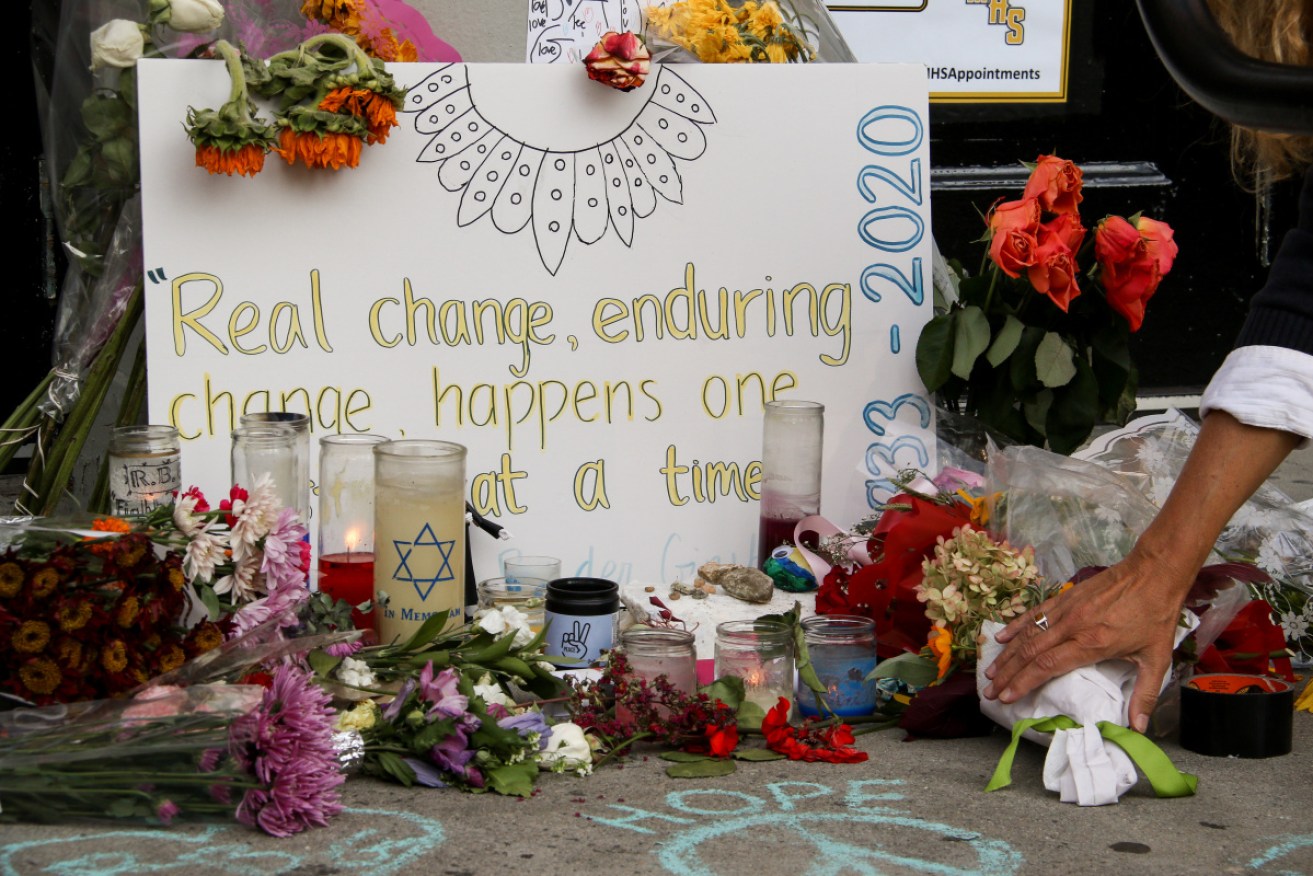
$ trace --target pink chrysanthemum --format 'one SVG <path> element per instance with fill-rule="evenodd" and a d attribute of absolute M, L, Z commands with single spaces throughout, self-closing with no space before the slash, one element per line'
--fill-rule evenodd
<path fill-rule="evenodd" d="M 295 509 L 285 507 L 279 512 L 274 525 L 265 538 L 263 559 L 261 569 L 266 577 L 266 588 L 272 593 L 291 588 L 304 588 L 306 583 L 306 571 L 303 565 L 301 546 L 308 530 L 301 522 Z"/>
<path fill-rule="evenodd" d="M 235 760 L 263 786 L 246 791 L 235 815 L 242 824 L 258 827 L 272 836 L 286 837 L 312 826 L 326 826 L 328 818 L 342 811 L 338 787 L 344 781 L 332 743 L 333 717 L 329 695 L 315 684 L 311 673 L 291 665 L 281 665 L 275 670 L 270 688 L 266 690 L 259 708 L 233 722 L 229 736 L 229 750 Z"/>
<path fill-rule="evenodd" d="M 242 606 L 232 615 L 232 629 L 228 638 L 235 638 L 248 632 L 260 624 L 276 616 L 283 616 L 284 620 L 280 624 L 280 629 L 297 625 L 298 621 L 295 613 L 289 610 L 309 598 L 309 590 L 304 587 L 284 587 L 263 598 L 255 600 Z"/>
<path fill-rule="evenodd" d="M 272 477 L 267 473 L 259 475 L 246 498 L 237 498 L 237 488 L 234 488 L 234 499 L 231 505 L 233 519 L 230 525 L 233 559 L 239 561 L 256 553 L 258 544 L 276 525 L 281 506 Z"/>

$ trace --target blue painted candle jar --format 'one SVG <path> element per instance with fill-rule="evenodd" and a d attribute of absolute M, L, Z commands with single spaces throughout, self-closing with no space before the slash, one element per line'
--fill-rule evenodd
<path fill-rule="evenodd" d="M 872 715 L 876 707 L 876 681 L 867 679 L 877 662 L 874 620 L 865 617 L 852 615 L 818 615 L 802 620 L 802 626 L 810 662 L 826 691 L 822 696 L 828 709 L 822 707 L 813 691 L 799 680 L 797 687 L 797 703 L 802 716 L 815 716 L 833 714 L 844 717 Z"/>
<path fill-rule="evenodd" d="M 546 586 L 545 615 L 547 629 L 543 653 L 579 661 L 580 666 L 591 664 L 615 646 L 615 632 L 620 606 L 618 583 L 604 579 L 580 577 L 552 580 Z"/>

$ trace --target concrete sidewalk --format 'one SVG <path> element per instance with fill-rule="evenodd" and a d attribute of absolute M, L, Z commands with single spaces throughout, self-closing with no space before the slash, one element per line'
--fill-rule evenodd
<path fill-rule="evenodd" d="M 871 733 L 858 742 L 872 757 L 865 764 L 741 763 L 736 774 L 718 779 L 670 780 L 655 755 L 604 767 L 592 777 L 543 776 L 538 796 L 524 800 L 443 790 L 409 789 L 355 777 L 344 786 L 347 812 L 323 828 L 280 841 L 239 826 L 189 826 L 170 829 L 0 826 L 0 874 L 110 875 L 115 874 L 376 874 L 415 873 L 448 876 L 503 873 L 566 874 L 963 874 L 1313 874 L 1313 714 L 1296 715 L 1294 753 L 1261 761 L 1204 757 L 1164 744 L 1177 767 L 1200 777 L 1196 797 L 1158 800 L 1143 781 L 1114 806 L 1084 809 L 1060 802 L 1041 785 L 1042 747 L 1023 741 L 1010 788 L 987 794 L 982 790 L 1007 742 L 1002 730 L 978 739 L 904 742 L 900 730 Z"/>

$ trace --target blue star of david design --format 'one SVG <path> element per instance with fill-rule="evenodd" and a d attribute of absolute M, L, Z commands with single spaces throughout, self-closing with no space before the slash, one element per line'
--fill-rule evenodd
<path fill-rule="evenodd" d="M 413 541 L 393 540 L 398 559 L 398 565 L 392 575 L 393 580 L 412 583 L 420 599 L 426 600 L 437 582 L 453 580 L 455 576 L 451 567 L 451 557 L 455 544 L 455 540 L 439 541 L 429 524 L 425 523 Z M 410 566 L 412 554 L 420 549 L 424 550 L 415 560 L 422 572 L 437 567 L 436 573 L 430 577 L 417 577 Z M 437 557 L 432 555 L 436 549 Z"/>

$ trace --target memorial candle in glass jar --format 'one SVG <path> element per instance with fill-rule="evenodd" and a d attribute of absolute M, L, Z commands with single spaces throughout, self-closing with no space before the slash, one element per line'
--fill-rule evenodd
<path fill-rule="evenodd" d="M 805 716 L 818 716 L 831 713 L 843 717 L 872 715 L 876 707 L 876 681 L 867 679 L 877 663 L 874 621 L 867 617 L 851 615 L 818 615 L 802 620 L 802 626 L 810 664 L 827 691 L 820 694 L 829 710 L 822 709 L 816 693 L 800 681 L 797 687 L 797 700 L 800 713 Z"/>
<path fill-rule="evenodd" d="M 793 631 L 784 622 L 763 620 L 734 620 L 720 623 L 716 628 L 715 653 L 715 674 L 716 678 L 731 675 L 744 680 L 745 702 L 753 702 L 766 712 L 775 707 L 782 696 L 792 704 L 794 688 L 794 664 Z"/>

